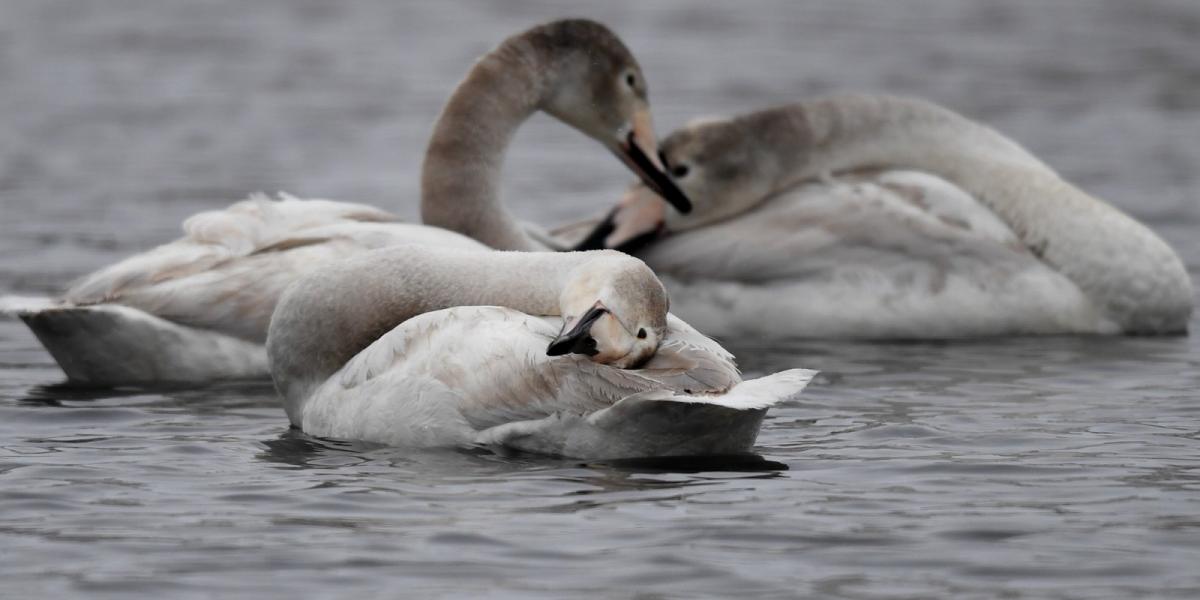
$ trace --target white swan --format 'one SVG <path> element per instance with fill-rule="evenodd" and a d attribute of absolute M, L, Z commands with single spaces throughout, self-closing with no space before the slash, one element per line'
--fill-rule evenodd
<path fill-rule="evenodd" d="M 499 445 L 532 452 L 588 458 L 744 453 L 753 443 L 767 408 L 800 392 L 814 373 L 797 369 L 742 382 L 729 353 L 668 313 L 667 296 L 661 284 L 641 261 L 617 252 L 555 253 L 481 252 L 402 246 L 366 253 L 303 277 L 285 293 L 270 324 L 267 345 L 273 376 L 292 424 L 313 435 L 407 446 Z"/>
<path fill-rule="evenodd" d="M 399 223 L 385 211 L 357 204 L 289 199 L 276 203 L 259 196 L 222 210 L 200 214 L 184 223 L 184 237 L 91 274 L 58 299 L 0 298 L 0 310 L 21 316 L 73 382 L 100 385 L 172 381 L 185 382 L 267 376 L 264 343 L 269 317 L 284 288 L 298 277 L 318 267 L 365 251 L 406 242 L 459 248 L 529 250 L 548 249 L 525 232 L 499 202 L 497 181 L 506 146 L 517 127 L 536 111 L 544 110 L 607 146 L 646 181 L 686 210 L 686 201 L 660 169 L 643 76 L 635 58 L 609 29 L 592 21 L 570 20 L 550 22 L 509 38 L 475 64 L 448 101 L 434 129 L 423 168 L 422 211 L 427 223 L 468 233 L 483 244 L 447 230 Z"/>
<path fill-rule="evenodd" d="M 733 118 L 697 122 L 663 139 L 663 160 L 696 208 L 690 215 L 668 215 L 665 234 L 634 251 L 657 272 L 677 300 L 675 312 L 720 339 L 801 337 L 934 338 L 1016 334 L 1152 334 L 1185 332 L 1192 309 L 1192 288 L 1181 258 L 1152 231 L 1110 205 L 1079 190 L 1018 145 L 994 130 L 924 101 L 874 96 L 840 96 L 770 109 Z M 613 213 L 633 235 L 615 233 L 603 222 L 580 247 L 617 247 L 642 233 L 656 231 L 663 208 L 648 190 L 636 188 Z M 648 210 L 652 221 L 642 229 L 632 225 L 641 210 Z"/>

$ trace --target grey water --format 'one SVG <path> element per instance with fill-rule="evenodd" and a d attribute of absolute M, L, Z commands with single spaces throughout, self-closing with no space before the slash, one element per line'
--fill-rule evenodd
<path fill-rule="evenodd" d="M 1200 598 L 1200 321 L 1192 337 L 1010 339 L 947 343 L 844 343 L 805 341 L 778 348 L 735 346 L 748 375 L 801 365 L 824 372 L 801 398 L 769 413 L 753 460 L 600 463 L 476 452 L 399 450 L 316 439 L 290 431 L 269 385 L 222 385 L 199 389 L 81 391 L 63 388 L 57 367 L 20 322 L 0 320 L 0 598 L 414 597 L 809 598 Z M 1194 0 L 719 2 L 409 2 L 4 0 L 0 16 L 0 293 L 52 294 L 90 270 L 177 236 L 182 218 L 262 190 L 368 202 L 414 219 L 420 156 L 440 103 L 477 56 L 511 33 L 548 18 L 582 14 L 607 22 L 627 41 L 646 69 L 661 135 L 697 116 L 732 113 L 836 91 L 875 91 L 926 97 L 1000 128 L 1083 187 L 1141 218 L 1178 248 L 1195 279 L 1200 275 L 1200 7 Z M 600 212 L 618 197 L 631 176 L 599 146 L 543 116 L 521 129 L 507 162 L 504 198 L 521 217 L 549 225 Z"/>

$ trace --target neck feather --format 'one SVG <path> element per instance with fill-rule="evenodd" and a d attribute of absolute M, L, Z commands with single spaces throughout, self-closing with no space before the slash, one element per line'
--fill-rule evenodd
<path fill-rule="evenodd" d="M 427 150 L 423 167 L 421 212 L 424 223 L 462 233 L 496 249 L 529 251 L 546 249 L 523 231 L 519 223 L 502 205 L 499 198 L 500 174 L 506 150 L 517 128 L 538 108 L 544 91 L 546 75 L 540 57 L 530 44 L 516 38 L 508 41 L 481 59 L 458 86 L 444 108 L 437 122 Z"/>

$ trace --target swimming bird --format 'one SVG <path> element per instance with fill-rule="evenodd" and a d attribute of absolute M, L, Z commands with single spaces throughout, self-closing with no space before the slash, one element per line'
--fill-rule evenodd
<path fill-rule="evenodd" d="M 605 145 L 652 187 L 686 211 L 688 202 L 660 169 L 644 76 L 635 58 L 616 35 L 601 24 L 585 20 L 562 20 L 544 24 L 510 37 L 476 63 L 451 95 L 434 127 L 422 172 L 422 215 L 431 227 L 398 223 L 388 212 L 358 204 L 286 197 L 277 202 L 260 195 L 221 210 L 199 214 L 184 222 L 184 237 L 91 274 L 56 299 L 4 298 L 0 309 L 21 316 L 74 383 L 96 385 L 199 381 L 267 376 L 265 341 L 268 320 L 283 290 L 298 277 L 322 265 L 377 248 L 408 242 L 460 248 L 523 250 L 547 249 L 506 211 L 498 198 L 498 179 L 505 151 L 514 131 L 534 112 L 545 111 Z"/>
<path fill-rule="evenodd" d="M 1109 204 L 1077 188 L 1015 142 L 992 129 L 927 101 L 883 96 L 844 95 L 797 103 L 734 117 L 697 121 L 662 140 L 662 161 L 696 208 L 689 214 L 670 213 L 660 227 L 663 206 L 648 189 L 636 186 L 579 247 L 627 247 L 654 268 L 677 300 L 676 312 L 719 339 L 818 337 L 885 338 L 945 338 L 1021 334 L 1165 334 L 1185 332 L 1192 309 L 1192 286 L 1180 257 L 1150 229 Z M 625 233 L 613 232 L 612 219 L 625 223 Z M 642 211 L 651 216 L 635 226 Z"/>
<path fill-rule="evenodd" d="M 479 252 L 421 246 L 397 246 L 365 253 L 305 275 L 285 292 L 270 323 L 267 346 L 273 377 L 292 425 L 312 435 L 404 446 L 493 446 L 586 459 L 736 453 L 750 449 L 768 407 L 799 394 L 814 373 L 801 368 L 743 382 L 729 353 L 669 313 L 665 288 L 641 261 L 613 250 L 572 253 Z"/>

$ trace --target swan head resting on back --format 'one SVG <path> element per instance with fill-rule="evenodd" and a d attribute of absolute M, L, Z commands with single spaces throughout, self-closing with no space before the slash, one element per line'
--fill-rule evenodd
<path fill-rule="evenodd" d="M 608 255 L 583 263 L 571 271 L 559 297 L 559 303 L 564 325 L 558 337 L 550 345 L 546 353 L 552 356 L 573 353 L 588 355 L 592 361 L 620 368 L 635 368 L 653 356 L 666 332 L 669 301 L 666 290 L 650 268 L 639 260 L 619 255 Z"/>

